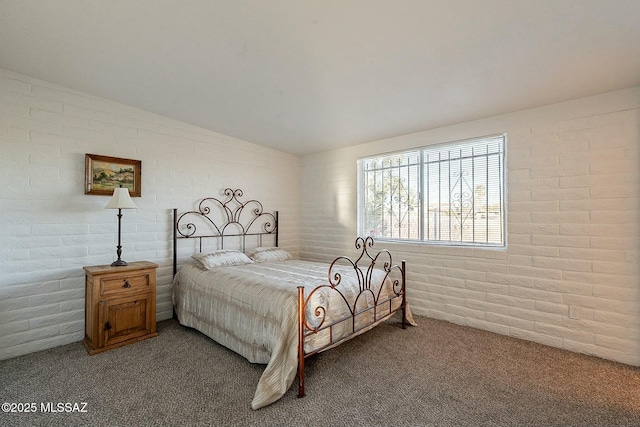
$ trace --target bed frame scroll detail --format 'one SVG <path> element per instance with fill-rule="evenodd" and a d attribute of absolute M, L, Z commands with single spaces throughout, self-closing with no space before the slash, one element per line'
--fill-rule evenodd
<path fill-rule="evenodd" d="M 328 283 L 315 288 L 305 295 L 305 288 L 300 285 L 297 289 L 298 310 L 297 314 L 298 330 L 298 374 L 299 384 L 298 397 L 305 397 L 304 380 L 304 359 L 346 341 L 361 332 L 388 318 L 396 312 L 401 310 L 402 320 L 402 328 L 406 330 L 407 322 L 406 276 L 406 263 L 403 259 L 400 266 L 393 263 L 392 257 L 389 251 L 385 249 L 378 252 L 374 256 L 369 253 L 369 248 L 373 248 L 374 242 L 372 237 L 358 237 L 355 242 L 356 249 L 361 250 L 359 257 L 354 261 L 345 256 L 338 257 L 331 263 L 328 273 Z M 325 308 L 312 302 L 315 294 L 325 289 L 333 292 L 337 292 L 348 308 L 348 315 L 344 317 L 326 324 L 326 312 Z M 342 274 L 335 269 L 340 264 L 345 264 L 353 269 L 358 281 L 359 292 L 351 302 L 340 289 Z M 306 338 L 327 329 L 329 333 L 329 342 L 325 345 L 307 353 L 304 348 Z M 350 321 L 351 330 L 350 334 L 334 340 L 333 329 L 336 325 Z M 372 280 L 375 266 L 381 263 L 384 274 L 380 287 L 376 287 Z M 372 311 L 372 321 L 358 327 L 356 321 L 359 316 Z M 317 322 L 316 327 L 308 324 L 306 312 L 313 313 Z M 359 302 L 368 297 L 373 300 L 373 304 L 367 305 L 363 308 L 359 308 Z M 386 280 L 392 273 L 396 273 L 395 277 L 391 278 L 391 286 L 388 286 Z M 388 294 L 383 298 L 382 291 L 387 285 Z M 394 307 L 393 302 L 399 300 L 400 304 Z M 358 266 L 362 262 L 369 264 L 364 266 Z"/>
<path fill-rule="evenodd" d="M 278 211 L 270 212 L 264 212 L 263 205 L 258 201 L 253 199 L 244 202 L 239 199 L 243 196 L 243 190 L 227 188 L 223 193 L 226 197 L 223 201 L 215 197 L 208 197 L 203 199 L 198 203 L 197 210 L 185 212 L 178 216 L 177 209 L 173 209 L 173 275 L 177 274 L 177 239 L 197 239 L 200 251 L 203 249 L 203 240 L 211 238 L 218 239 L 221 249 L 224 249 L 225 238 L 236 237 L 240 239 L 242 251 L 246 249 L 247 237 L 256 236 L 258 247 L 263 245 L 263 236 L 272 235 L 274 239 L 274 246 L 278 246 Z M 218 208 L 212 210 L 210 205 Z"/>

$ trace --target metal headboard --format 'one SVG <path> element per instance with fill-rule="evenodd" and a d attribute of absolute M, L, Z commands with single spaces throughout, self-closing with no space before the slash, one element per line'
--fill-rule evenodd
<path fill-rule="evenodd" d="M 242 251 L 246 250 L 246 242 L 247 236 L 256 236 L 258 246 L 262 246 L 263 242 L 262 238 L 266 235 L 273 235 L 276 247 L 278 244 L 278 211 L 271 212 L 264 212 L 263 206 L 258 200 L 251 200 L 244 202 L 240 200 L 244 192 L 240 189 L 233 190 L 227 187 L 223 194 L 227 198 L 223 200 L 213 197 L 204 198 L 199 202 L 197 210 L 185 212 L 178 216 L 177 209 L 173 209 L 173 274 L 177 274 L 177 239 L 197 239 L 201 252 L 203 247 L 203 239 L 219 239 L 220 246 L 223 250 L 225 238 L 232 237 L 240 238 Z M 212 210 L 210 205 L 216 206 L 218 210 Z"/>

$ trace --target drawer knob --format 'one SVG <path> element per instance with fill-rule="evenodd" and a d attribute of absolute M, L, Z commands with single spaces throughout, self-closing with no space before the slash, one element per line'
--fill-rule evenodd
<path fill-rule="evenodd" d="M 123 288 L 130 288 L 131 286 L 129 282 L 127 281 L 129 280 L 125 280 L 125 282 L 123 286 Z"/>

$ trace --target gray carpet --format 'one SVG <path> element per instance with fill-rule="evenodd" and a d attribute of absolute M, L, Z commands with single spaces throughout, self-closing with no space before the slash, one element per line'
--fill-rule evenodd
<path fill-rule="evenodd" d="M 80 342 L 0 362 L 0 401 L 5 402 L 37 403 L 37 413 L 0 413 L 0 426 L 86 425 L 105 426 L 170 425 L 299 426 L 640 426 L 640 369 L 423 317 L 415 317 L 420 326 L 402 330 L 394 320 L 338 347 L 307 361 L 307 398 L 297 399 L 297 381 L 281 400 L 258 411 L 251 410 L 250 405 L 256 385 L 264 366 L 254 365 L 195 331 L 181 326 L 174 320 L 158 322 L 159 337 L 89 357 Z M 42 402 L 87 402 L 86 413 L 41 413 Z"/>

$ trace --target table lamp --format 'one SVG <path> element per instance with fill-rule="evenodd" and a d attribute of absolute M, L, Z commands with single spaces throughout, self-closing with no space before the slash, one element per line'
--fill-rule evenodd
<path fill-rule="evenodd" d="M 122 248 L 121 243 L 121 227 L 122 209 L 135 209 L 137 208 L 130 197 L 128 189 L 120 187 L 121 188 L 115 188 L 111 199 L 104 209 L 118 209 L 118 231 L 117 260 L 112 263 L 111 266 L 127 266 L 127 262 L 121 259 Z"/>

